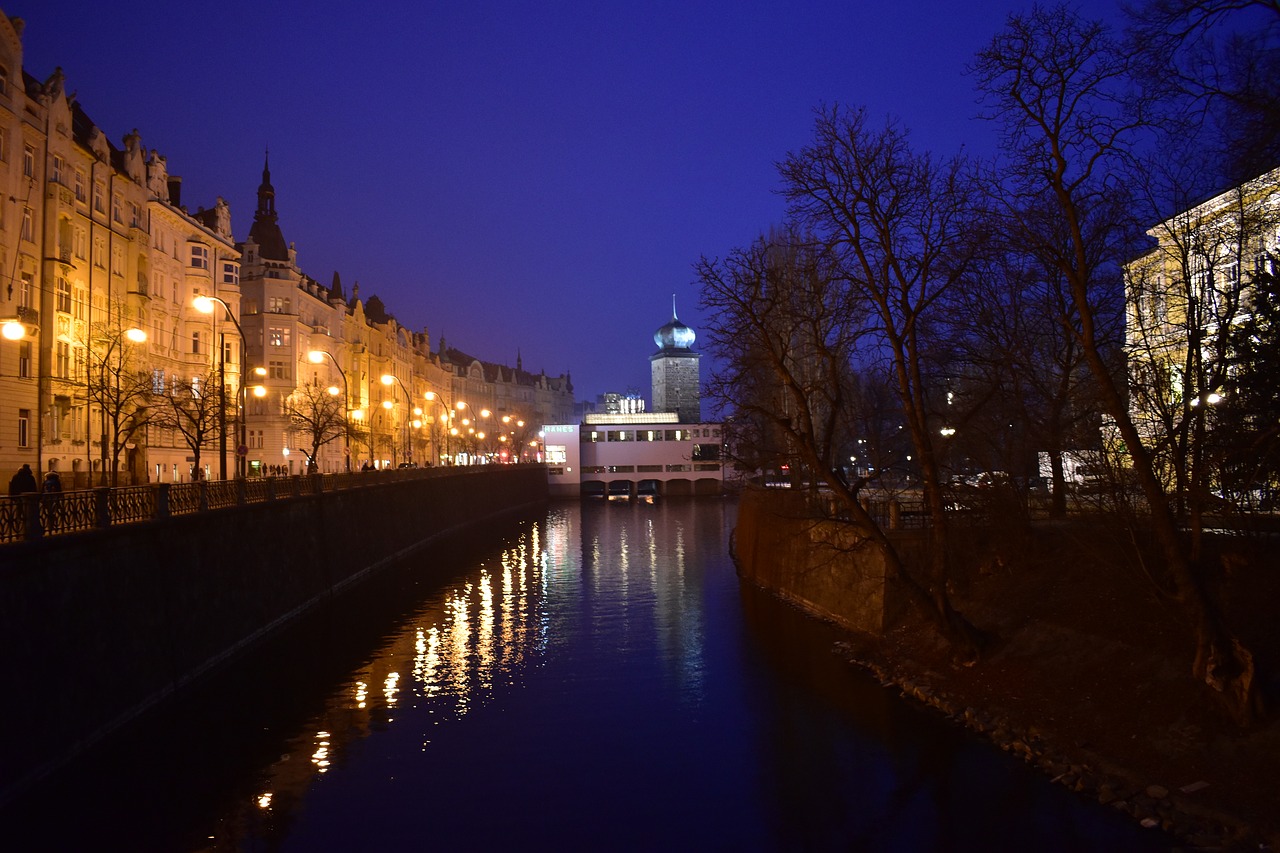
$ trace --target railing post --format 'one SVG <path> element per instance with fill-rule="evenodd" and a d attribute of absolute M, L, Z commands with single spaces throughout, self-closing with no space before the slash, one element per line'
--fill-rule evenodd
<path fill-rule="evenodd" d="M 108 487 L 95 487 L 94 491 L 96 525 L 100 528 L 106 528 L 111 526 L 112 522 L 110 507 L 110 501 L 111 489 Z"/>
<path fill-rule="evenodd" d="M 23 509 L 24 523 L 24 538 L 28 540 L 40 539 L 44 533 L 40 517 L 40 494 L 27 494 L 20 497 L 21 505 Z"/>
<path fill-rule="evenodd" d="M 245 506 L 248 502 L 247 481 L 245 477 L 240 477 L 235 480 L 236 498 L 236 504 L 239 506 Z"/>
<path fill-rule="evenodd" d="M 198 511 L 205 512 L 209 510 L 208 489 L 208 481 L 204 479 L 198 480 Z"/>
<path fill-rule="evenodd" d="M 156 519 L 164 519 L 169 517 L 170 513 L 169 509 L 170 483 L 166 482 L 162 482 L 157 485 L 155 516 Z"/>
<path fill-rule="evenodd" d="M 899 529 L 901 525 L 901 503 L 895 498 L 890 500 L 889 505 L 889 529 L 894 530 Z"/>
<path fill-rule="evenodd" d="M 276 498 L 276 480 L 273 476 L 266 479 L 266 501 L 274 501 Z"/>

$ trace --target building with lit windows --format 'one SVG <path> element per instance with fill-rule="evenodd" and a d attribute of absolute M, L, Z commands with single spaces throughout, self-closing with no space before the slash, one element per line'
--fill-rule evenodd
<path fill-rule="evenodd" d="M 172 196 L 180 182 L 168 175 L 163 156 L 144 148 L 136 131 L 125 135 L 117 148 L 68 92 L 60 70 L 41 82 L 22 70 L 21 21 L 0 15 L 0 190 L 14 202 L 0 207 L 0 321 L 8 321 L 0 348 L 0 468 L 13 469 L 26 462 L 36 471 L 58 470 L 65 488 L 161 479 L 190 479 L 190 451 L 182 441 L 146 427 L 146 392 L 177 382 L 189 382 L 209 356 L 208 321 L 190 308 L 192 295 L 208 291 L 220 263 L 233 270 L 239 260 L 231 239 L 229 212 L 221 202 L 208 216 L 189 215 Z"/>
<path fill-rule="evenodd" d="M 691 350 L 696 333 L 675 317 L 657 330 L 653 336 L 660 349 L 650 357 L 652 369 L 654 412 L 585 414 L 580 423 L 548 424 L 543 429 L 550 493 L 556 497 L 598 497 L 612 499 L 654 498 L 660 496 L 721 494 L 724 486 L 722 424 L 701 422 L 700 389 L 698 383 L 698 355 Z"/>
<path fill-rule="evenodd" d="M 1172 216 L 1148 230 L 1154 248 L 1125 266 L 1126 344 L 1131 389 L 1130 406 L 1137 426 L 1158 444 L 1162 436 L 1172 436 L 1196 408 L 1210 406 L 1230 392 L 1232 366 L 1223 332 L 1251 315 L 1253 294 L 1251 284 L 1257 274 L 1273 267 L 1280 254 L 1280 171 L 1279 167 Z"/>
<path fill-rule="evenodd" d="M 356 284 L 348 298 L 336 274 L 327 286 L 304 274 L 280 227 L 268 164 L 264 165 L 252 226 L 242 243 L 233 238 L 231 212 L 223 200 L 190 213 L 164 157 L 145 148 L 136 130 L 115 146 L 68 92 L 61 70 L 41 81 L 23 71 L 22 21 L 0 15 L 0 199 L 0 369 L 0 470 L 59 470 L 64 488 L 317 471 L 334 472 L 350 468 L 539 459 L 542 451 L 533 425 L 567 418 L 574 405 L 569 375 L 534 374 L 474 358 L 444 346 L 433 352 L 429 334 L 402 326 L 375 295 L 363 301 Z M 189 438 L 156 416 L 156 409 L 177 393 L 218 402 L 216 422 L 192 450 Z M 314 453 L 296 415 L 320 388 L 331 399 L 339 430 Z"/>

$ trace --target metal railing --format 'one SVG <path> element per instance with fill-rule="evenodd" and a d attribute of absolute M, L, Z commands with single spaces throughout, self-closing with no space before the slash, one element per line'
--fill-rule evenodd
<path fill-rule="evenodd" d="M 0 545 L 120 525 L 307 496 L 347 489 L 384 485 L 391 483 L 480 473 L 499 467 L 542 467 L 526 465 L 509 466 L 488 465 L 407 469 L 179 483 L 166 483 L 119 487 L 102 487 L 53 493 L 0 496 Z"/>

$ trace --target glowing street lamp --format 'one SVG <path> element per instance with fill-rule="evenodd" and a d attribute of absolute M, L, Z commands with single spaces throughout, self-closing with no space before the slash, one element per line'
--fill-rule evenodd
<path fill-rule="evenodd" d="M 348 474 L 351 470 L 350 433 L 350 427 L 348 422 L 349 404 L 348 382 L 346 374 L 334 355 L 327 350 L 317 350 L 308 351 L 308 360 L 314 364 L 320 364 L 327 357 L 338 371 L 342 381 L 343 409 L 344 444 L 345 467 Z M 337 388 L 332 386 L 328 391 L 332 395 L 336 396 Z"/>
<path fill-rule="evenodd" d="M 193 300 L 193 307 L 199 312 L 212 315 L 215 310 L 215 305 L 221 305 L 227 318 L 232 322 L 240 338 L 240 363 L 242 374 L 240 378 L 240 385 L 243 390 L 245 379 L 243 373 L 245 361 L 245 336 L 242 328 L 228 304 L 219 297 L 200 295 Z M 225 375 L 225 349 L 221 333 L 219 339 L 219 355 L 218 362 L 220 405 L 219 451 L 220 459 L 220 477 L 226 480 L 226 437 L 225 410 L 226 406 Z M 245 431 L 246 427 L 245 413 L 238 413 L 238 450 L 246 445 Z M 245 457 L 237 451 L 236 476 L 243 476 Z"/>

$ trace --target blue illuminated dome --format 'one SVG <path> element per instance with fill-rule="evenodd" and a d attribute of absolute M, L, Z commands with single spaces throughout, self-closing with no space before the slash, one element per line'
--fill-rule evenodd
<path fill-rule="evenodd" d="M 653 336 L 655 344 L 662 350 L 689 350 L 694 343 L 696 336 L 694 330 L 678 320 L 673 311 L 672 320 L 658 329 Z"/>

